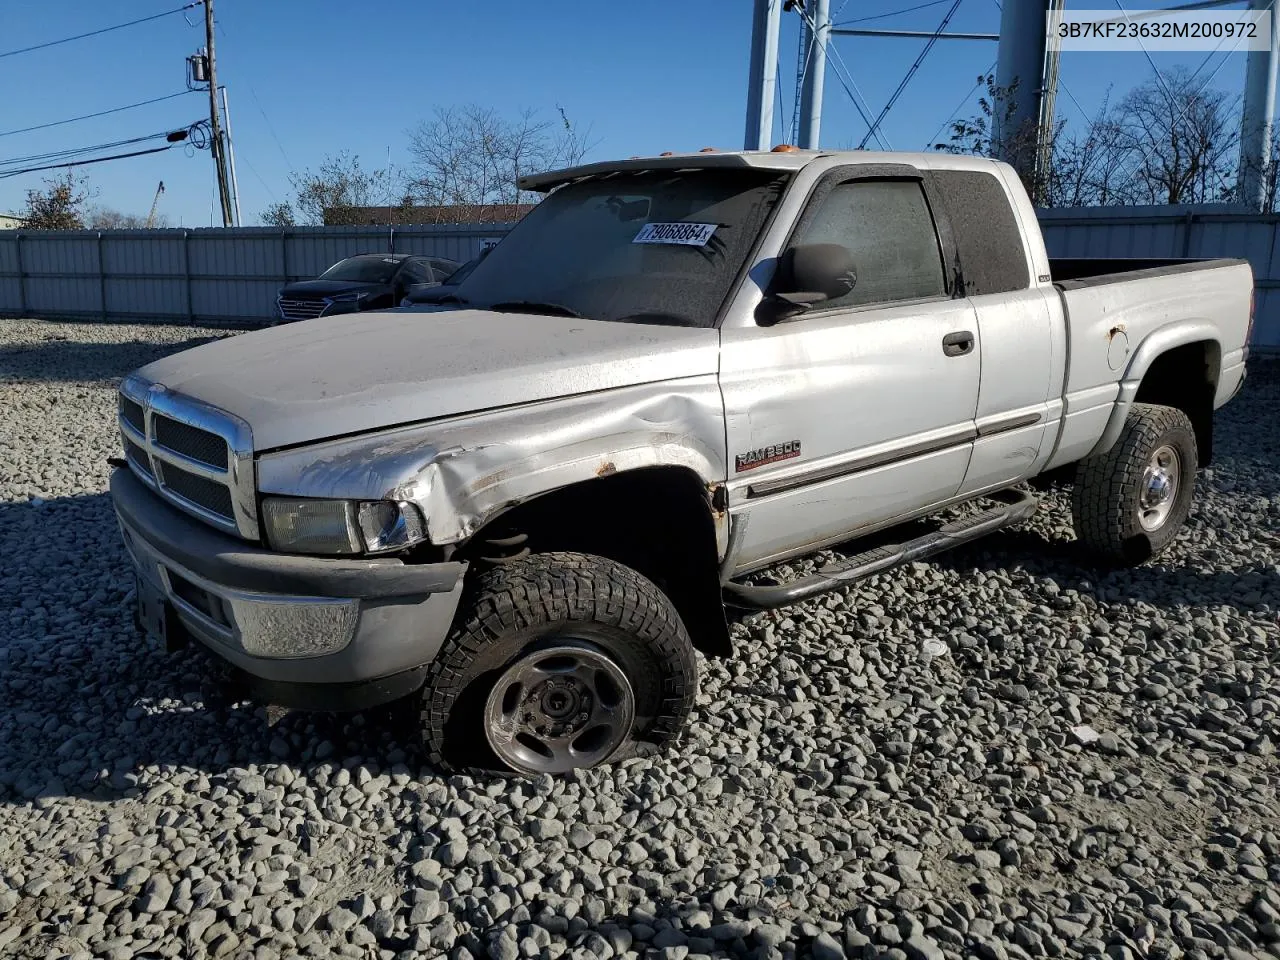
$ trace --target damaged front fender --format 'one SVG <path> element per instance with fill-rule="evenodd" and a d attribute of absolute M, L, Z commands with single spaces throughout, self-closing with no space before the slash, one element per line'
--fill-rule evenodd
<path fill-rule="evenodd" d="M 430 541 L 439 546 L 462 543 L 493 517 L 532 498 L 583 481 L 645 467 L 674 466 L 690 469 L 712 490 L 727 477 L 723 409 L 716 377 L 708 376 L 624 388 L 467 415 L 263 455 L 257 465 L 259 491 L 264 494 L 365 500 L 392 499 L 413 502 L 423 511 Z M 723 557 L 728 537 L 726 515 L 716 511 L 717 551 Z"/>

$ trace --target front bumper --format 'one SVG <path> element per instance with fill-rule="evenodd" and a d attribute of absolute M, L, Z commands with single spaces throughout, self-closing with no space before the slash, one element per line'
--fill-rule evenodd
<path fill-rule="evenodd" d="M 110 490 L 121 531 L 138 576 L 160 593 L 185 631 L 271 692 L 272 701 L 287 706 L 350 708 L 370 705 L 409 692 L 418 684 L 448 633 L 462 590 L 466 563 L 406 564 L 395 558 L 329 559 L 274 553 L 216 531 L 163 503 L 124 468 L 116 468 L 111 477 Z"/>

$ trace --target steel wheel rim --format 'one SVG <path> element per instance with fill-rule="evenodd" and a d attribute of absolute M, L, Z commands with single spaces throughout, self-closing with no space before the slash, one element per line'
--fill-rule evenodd
<path fill-rule="evenodd" d="M 1137 513 L 1139 524 L 1146 532 L 1153 532 L 1161 528 L 1167 520 L 1176 501 L 1181 480 L 1181 461 L 1177 450 L 1168 444 L 1155 449 L 1144 469 L 1140 483 Z"/>
<path fill-rule="evenodd" d="M 630 736 L 635 718 L 635 695 L 623 670 L 600 649 L 583 641 L 568 641 L 525 654 L 505 669 L 489 693 L 485 707 L 485 735 L 498 758 L 515 770 L 529 774 L 556 774 L 605 762 Z"/>

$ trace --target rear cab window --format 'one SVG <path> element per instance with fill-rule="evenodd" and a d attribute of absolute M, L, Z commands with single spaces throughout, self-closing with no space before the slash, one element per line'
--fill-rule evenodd
<path fill-rule="evenodd" d="M 959 254 L 966 295 L 975 296 L 1012 292 L 1028 288 L 1031 280 L 1024 240 L 1008 196 L 1001 181 L 991 173 L 967 170 L 938 170 L 930 173 L 946 208 Z"/>

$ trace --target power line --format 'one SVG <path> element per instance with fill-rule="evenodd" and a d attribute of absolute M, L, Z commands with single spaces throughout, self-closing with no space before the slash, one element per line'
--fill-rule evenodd
<path fill-rule="evenodd" d="M 0 179 L 46 170 L 68 168 L 145 155 L 154 154 L 172 149 L 177 144 L 171 144 L 164 146 L 103 157 L 26 168 L 10 171 L 0 171 Z"/>
<path fill-rule="evenodd" d="M 930 2 L 886 13 L 852 19 L 833 24 L 838 27 L 859 23 L 895 17 L 908 13 L 944 4 L 949 0 L 930 0 Z"/>
<path fill-rule="evenodd" d="M 875 132 L 882 121 L 888 114 L 912 78 L 939 38 L 958 9 L 962 0 L 953 0 L 952 5 L 944 16 L 939 25 L 905 75 L 868 132 L 860 144 L 860 148 L 865 145 L 867 141 Z"/>
<path fill-rule="evenodd" d="M 784 105 L 781 84 L 781 65 L 779 61 L 776 67 L 775 83 L 778 117 L 782 129 L 784 142 L 790 142 L 787 138 L 786 134 L 790 124 L 786 118 L 784 112 Z M 770 139 L 772 139 L 772 131 L 770 131 Z"/>
<path fill-rule="evenodd" d="M 986 78 L 996 66 L 995 61 L 985 70 L 978 80 L 948 117 L 939 127 L 926 143 L 924 149 L 931 149 L 937 138 L 950 123 L 984 82 Z"/>
<path fill-rule="evenodd" d="M 11 166 L 48 160 L 63 159 L 109 149 L 113 149 L 164 137 L 169 136 L 172 131 L 166 130 L 156 133 L 117 141 L 82 147 L 69 148 L 42 154 L 0 160 L 0 167 Z"/>
<path fill-rule="evenodd" d="M 194 0 L 182 6 L 160 13 L 81 34 L 18 49 L 0 52 L 0 58 L 5 58 L 91 37 L 169 16 L 202 5 L 205 0 Z"/>
<path fill-rule="evenodd" d="M 286 151 L 257 95 L 255 90 L 251 84 L 247 84 L 250 94 L 262 117 L 270 135 L 276 144 L 292 176 L 295 169 Z M 228 35 L 222 22 L 218 21 L 216 25 L 217 31 L 222 34 L 225 39 Z"/>
<path fill-rule="evenodd" d="M 823 44 L 823 51 L 833 60 L 833 71 L 864 122 L 870 127 L 871 121 L 863 106 L 865 100 L 853 79 L 838 50 L 831 44 L 829 33 Z M 815 43 L 817 42 L 818 32 L 814 19 L 801 5 L 796 8 L 808 26 Z M 892 149 L 885 138 L 876 131 L 875 137 L 884 149 Z M 844 76 L 840 73 L 844 70 Z"/>
<path fill-rule="evenodd" d="M 15 135 L 44 129 L 108 115 L 147 105 L 165 101 L 187 95 L 193 91 L 184 90 L 173 94 L 142 101 L 85 115 L 23 128 L 6 131 L 0 131 L 0 137 Z"/>
<path fill-rule="evenodd" d="M 827 51 L 836 66 L 835 73 L 845 91 L 850 97 L 864 123 L 871 129 L 871 120 L 864 107 L 865 99 L 853 78 L 838 49 L 828 44 Z M 892 150 L 892 144 L 877 130 L 874 135 L 877 141 L 883 149 Z M 844 70 L 844 77 L 840 74 Z"/>

